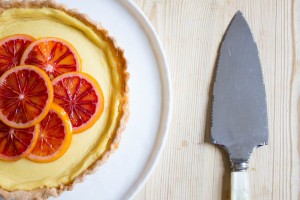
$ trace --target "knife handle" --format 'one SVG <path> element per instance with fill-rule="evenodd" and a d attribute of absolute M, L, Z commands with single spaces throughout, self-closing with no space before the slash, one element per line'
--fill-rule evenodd
<path fill-rule="evenodd" d="M 249 176 L 247 171 L 233 171 L 235 172 L 231 172 L 231 200 L 249 200 Z"/>

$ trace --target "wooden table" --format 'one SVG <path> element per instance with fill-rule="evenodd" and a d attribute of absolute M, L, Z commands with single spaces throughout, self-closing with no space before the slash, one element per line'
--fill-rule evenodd
<path fill-rule="evenodd" d="M 229 162 L 225 151 L 209 143 L 210 132 L 209 123 L 209 113 L 212 76 L 216 61 L 217 50 L 225 30 L 236 11 L 241 10 L 248 22 L 256 39 L 260 54 L 266 88 L 269 120 L 269 145 L 256 150 L 250 159 L 250 187 L 252 199 L 278 199 L 282 200 L 293 199 L 300 199 L 300 173 L 299 169 L 300 151 L 300 139 L 297 125 L 300 111 L 300 101 L 298 101 L 300 68 L 300 0 L 290 1 L 282 0 L 144 0 L 134 0 L 150 20 L 156 30 L 165 50 L 169 61 L 173 88 L 173 116 L 168 141 L 161 159 L 156 170 L 148 182 L 135 198 L 137 200 L 197 199 L 210 200 L 229 198 L 230 173 Z"/>

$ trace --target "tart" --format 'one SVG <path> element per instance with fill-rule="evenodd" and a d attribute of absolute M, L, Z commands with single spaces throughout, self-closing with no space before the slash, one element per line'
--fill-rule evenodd
<path fill-rule="evenodd" d="M 63 40 L 72 45 L 78 54 L 81 66 L 81 72 L 91 76 L 96 80 L 101 87 L 104 100 L 101 116 L 87 129 L 79 133 L 73 133 L 72 139 L 66 152 L 57 160 L 50 162 L 34 162 L 30 159 L 22 158 L 16 161 L 8 162 L 0 159 L 0 194 L 6 199 L 45 199 L 51 196 L 58 196 L 63 192 L 67 190 L 71 190 L 76 183 L 82 182 L 85 176 L 94 172 L 97 167 L 102 164 L 108 159 L 109 155 L 117 149 L 118 145 L 128 117 L 128 86 L 127 84 L 129 77 L 127 70 L 127 64 L 122 50 L 116 46 L 115 41 L 109 36 L 107 31 L 98 24 L 89 19 L 87 15 L 80 13 L 76 10 L 71 10 L 64 6 L 53 1 L 47 1 L 39 0 L 31 1 L 27 0 L 5 1 L 0 1 L 0 38 L 5 38 L 12 35 L 21 34 L 27 35 L 36 39 L 45 38 L 58 38 Z"/>

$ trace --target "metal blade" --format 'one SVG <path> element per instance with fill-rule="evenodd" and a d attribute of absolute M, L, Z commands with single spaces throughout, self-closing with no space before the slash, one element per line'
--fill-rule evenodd
<path fill-rule="evenodd" d="M 235 15 L 230 24 L 223 39 L 221 46 L 213 91 L 212 118 L 212 143 L 218 144 L 225 148 L 229 154 L 231 161 L 233 165 L 244 162 L 248 162 L 250 155 L 255 148 L 266 144 L 268 140 L 268 127 L 265 89 L 263 79 L 261 65 L 259 59 L 257 46 L 253 38 L 249 27 L 241 12 L 238 11 Z"/>

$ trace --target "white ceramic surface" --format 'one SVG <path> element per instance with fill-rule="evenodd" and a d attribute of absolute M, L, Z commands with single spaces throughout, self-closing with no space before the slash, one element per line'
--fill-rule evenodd
<path fill-rule="evenodd" d="M 166 60 L 163 51 L 155 33 L 148 21 L 140 11 L 131 1 L 125 0 L 58 0 L 58 1 L 89 15 L 92 19 L 101 23 L 116 40 L 118 45 L 125 50 L 125 55 L 128 60 L 128 69 L 131 76 L 129 84 L 130 90 L 130 105 L 131 115 L 125 133 L 124 133 L 118 150 L 111 156 L 106 164 L 100 167 L 96 173 L 87 177 L 85 181 L 76 185 L 73 191 L 64 193 L 58 198 L 63 200 L 100 199 L 106 200 L 125 199 L 131 199 L 143 185 L 153 170 L 157 162 L 166 141 L 168 128 L 170 123 L 171 109 L 171 83 Z"/>

